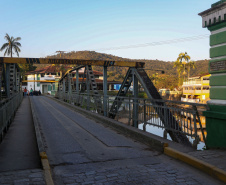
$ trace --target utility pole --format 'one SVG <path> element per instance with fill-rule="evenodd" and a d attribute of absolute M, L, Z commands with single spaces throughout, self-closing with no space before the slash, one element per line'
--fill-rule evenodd
<path fill-rule="evenodd" d="M 61 50 L 55 52 L 60 54 L 60 59 L 62 57 L 62 53 L 63 54 L 67 51 L 59 51 Z"/>
<path fill-rule="evenodd" d="M 55 52 L 60 54 L 60 59 L 62 57 L 62 53 L 63 54 L 67 51 L 59 51 L 61 50 Z M 60 71 L 60 79 L 62 76 L 62 71 Z M 60 64 L 60 68 L 62 65 L 63 64 Z"/>

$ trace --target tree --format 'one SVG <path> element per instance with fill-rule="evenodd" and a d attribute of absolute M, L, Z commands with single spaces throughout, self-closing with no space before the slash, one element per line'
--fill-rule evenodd
<path fill-rule="evenodd" d="M 183 69 L 183 67 L 182 63 L 178 60 L 177 59 L 174 63 L 173 69 L 174 68 L 176 67 L 177 68 L 178 78 L 178 86 L 182 85 L 181 84 L 181 73 Z"/>
<path fill-rule="evenodd" d="M 27 73 L 29 71 L 34 71 L 37 67 L 32 64 L 18 64 L 18 65 L 20 68 L 20 72 L 23 80 L 25 80 L 25 73 Z"/>
<path fill-rule="evenodd" d="M 191 69 L 195 69 L 196 67 L 196 63 L 193 61 L 189 61 L 186 65 L 186 66 L 188 73 L 188 79 L 190 75 L 190 71 Z"/>
<path fill-rule="evenodd" d="M 3 44 L 0 50 L 1 51 L 3 51 L 5 49 L 4 57 L 6 54 L 11 56 L 11 58 L 14 53 L 13 52 L 13 49 L 16 53 L 19 58 L 19 52 L 21 52 L 20 48 L 18 48 L 22 46 L 21 45 L 18 41 L 22 39 L 19 37 L 16 38 L 12 37 L 11 37 L 6 33 L 5 37 L 4 37 L 7 41 L 7 42 Z"/>
<path fill-rule="evenodd" d="M 183 80 L 185 80 L 186 70 L 186 64 L 188 68 L 188 65 L 187 65 L 190 61 L 190 57 L 187 53 L 187 52 L 184 53 L 180 53 L 176 61 L 177 64 L 179 65 L 180 62 L 183 66 Z M 189 69 L 190 71 L 190 66 Z"/>

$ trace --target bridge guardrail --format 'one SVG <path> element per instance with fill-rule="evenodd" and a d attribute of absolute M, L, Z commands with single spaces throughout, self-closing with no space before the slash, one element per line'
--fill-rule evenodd
<path fill-rule="evenodd" d="M 206 117 L 202 116 L 203 111 L 207 110 L 208 108 L 206 104 L 201 104 L 185 102 L 181 102 L 164 100 L 153 100 L 149 99 L 137 98 L 136 100 L 132 97 L 126 97 L 122 102 L 120 109 L 117 112 L 115 118 L 116 120 L 132 126 L 135 121 L 139 124 L 139 128 L 146 131 L 148 125 L 152 125 L 152 126 L 165 129 L 167 131 L 180 132 L 193 139 L 193 146 L 196 147 L 200 140 L 204 142 L 206 141 L 205 122 L 205 118 Z M 97 109 L 101 107 L 98 107 L 95 103 L 95 98 L 99 98 L 103 104 L 104 100 L 103 95 L 93 95 L 87 96 L 87 94 L 72 94 L 57 92 L 56 96 L 60 99 L 94 112 L 104 114 L 103 105 L 101 111 Z M 108 96 L 104 98 L 107 102 L 107 117 L 110 114 L 111 106 L 115 99 L 115 96 Z M 138 117 L 134 116 L 133 107 L 135 107 L 135 104 L 138 104 Z M 165 113 L 164 116 L 158 115 L 159 112 L 165 112 L 170 112 L 173 116 L 173 117 Z M 161 105 L 153 102 L 165 102 Z M 164 137 L 166 137 L 165 133 L 164 131 Z M 171 122 L 168 120 L 171 119 Z"/>
<path fill-rule="evenodd" d="M 10 98 L 0 102 L 0 140 L 2 139 L 4 134 L 7 130 L 19 106 L 22 101 L 23 97 L 23 93 L 21 92 L 18 93 Z"/>

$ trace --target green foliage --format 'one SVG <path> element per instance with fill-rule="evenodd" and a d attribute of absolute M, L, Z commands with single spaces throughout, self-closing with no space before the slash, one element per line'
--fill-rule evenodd
<path fill-rule="evenodd" d="M 33 71 L 38 67 L 33 65 L 34 64 L 18 64 L 19 68 L 20 66 L 20 71 L 23 79 L 23 81 L 25 77 L 25 73 L 29 71 Z"/>
<path fill-rule="evenodd" d="M 12 58 L 13 53 L 14 54 L 13 52 L 14 50 L 19 58 L 19 52 L 21 51 L 19 47 L 21 47 L 21 45 L 18 41 L 22 39 L 20 37 L 14 38 L 15 37 L 11 37 L 6 33 L 5 37 L 4 37 L 7 41 L 8 42 L 4 43 L 0 49 L 0 51 L 6 50 L 5 51 L 4 56 L 6 55 L 10 55 Z"/>

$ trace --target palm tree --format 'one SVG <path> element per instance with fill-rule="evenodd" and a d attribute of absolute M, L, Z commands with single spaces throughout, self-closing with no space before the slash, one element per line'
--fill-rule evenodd
<path fill-rule="evenodd" d="M 187 53 L 187 52 L 183 53 L 180 53 L 177 59 L 177 61 L 182 63 L 184 67 L 184 69 L 183 74 L 184 78 L 183 81 L 185 79 L 186 69 L 185 67 L 188 62 L 189 64 L 190 58 L 190 57 Z"/>
<path fill-rule="evenodd" d="M 194 61 L 191 61 L 186 64 L 188 73 L 188 79 L 189 77 L 191 68 L 194 69 L 196 68 L 196 65 Z"/>
<path fill-rule="evenodd" d="M 180 75 L 183 69 L 183 66 L 181 62 L 177 60 L 177 61 L 174 62 L 174 64 L 173 68 L 177 67 L 175 68 L 177 68 L 178 78 L 179 79 L 178 82 L 178 86 L 182 85 L 181 84 L 181 76 Z"/>
<path fill-rule="evenodd" d="M 19 47 L 21 47 L 21 45 L 18 41 L 22 39 L 20 37 L 14 38 L 15 37 L 11 37 L 6 33 L 5 37 L 4 37 L 7 41 L 7 42 L 3 44 L 0 50 L 1 51 L 3 51 L 5 49 L 4 57 L 7 53 L 7 55 L 11 55 L 11 58 L 14 53 L 13 52 L 13 49 L 16 53 L 19 58 L 19 52 L 21 51 Z"/>

